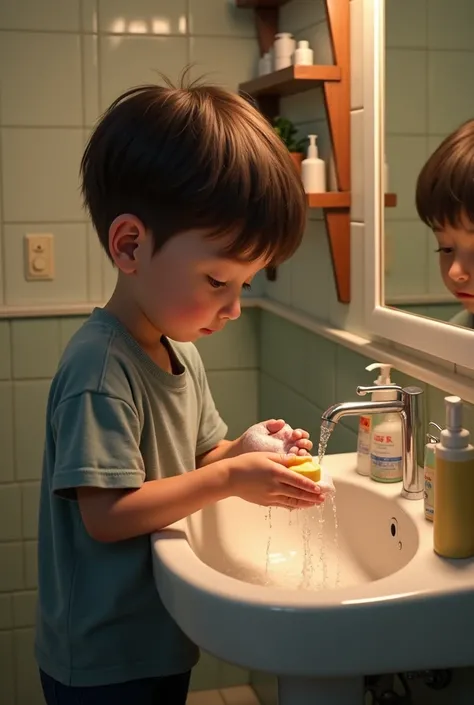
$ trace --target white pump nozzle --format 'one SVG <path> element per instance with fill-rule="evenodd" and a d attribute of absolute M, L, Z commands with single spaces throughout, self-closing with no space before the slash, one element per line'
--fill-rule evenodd
<path fill-rule="evenodd" d="M 318 148 L 316 144 L 317 136 L 317 135 L 312 134 L 307 136 L 310 142 L 307 154 L 308 158 L 317 158 L 318 156 Z"/>
<path fill-rule="evenodd" d="M 374 384 L 379 385 L 390 385 L 392 384 L 390 376 L 392 365 L 385 363 L 372 363 L 366 367 L 366 371 L 372 371 L 376 369 L 380 369 L 380 373 L 378 377 L 374 382 Z"/>
<path fill-rule="evenodd" d="M 469 444 L 470 434 L 468 430 L 462 427 L 462 420 L 463 404 L 461 398 L 457 396 L 449 396 L 445 398 L 446 423 L 446 427 L 441 433 L 440 443 L 446 448 L 455 449 L 466 448 Z"/>
<path fill-rule="evenodd" d="M 446 417 L 446 427 L 449 431 L 456 432 L 461 430 L 462 426 L 462 413 L 463 407 L 461 398 L 457 396 L 449 396 L 445 397 Z"/>

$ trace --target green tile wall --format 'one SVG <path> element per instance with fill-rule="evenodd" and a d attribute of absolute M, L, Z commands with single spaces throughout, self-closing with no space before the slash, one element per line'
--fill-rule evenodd
<path fill-rule="evenodd" d="M 356 387 L 360 384 L 371 384 L 374 380 L 374 373 L 366 372 L 365 367 L 374 360 L 312 333 L 273 314 L 261 312 L 260 398 L 260 413 L 261 417 L 281 415 L 292 425 L 305 426 L 313 435 L 318 433 L 321 413 L 331 404 L 342 401 L 357 400 Z M 443 424 L 444 418 L 444 392 L 393 369 L 392 381 L 402 386 L 417 385 L 424 390 L 427 419 Z M 358 419 L 354 418 L 342 419 L 332 436 L 328 452 L 348 452 L 356 449 Z M 464 424 L 474 433 L 474 405 L 464 404 Z"/>

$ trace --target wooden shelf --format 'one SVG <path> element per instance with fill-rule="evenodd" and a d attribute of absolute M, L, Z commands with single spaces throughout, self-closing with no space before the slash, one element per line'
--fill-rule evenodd
<path fill-rule="evenodd" d="M 257 99 L 259 108 L 270 122 L 280 114 L 280 97 L 304 92 L 321 85 L 328 119 L 330 137 L 334 156 L 337 186 L 340 191 L 321 194 L 308 194 L 308 204 L 310 208 L 322 208 L 330 247 L 338 300 L 343 303 L 349 303 L 351 298 L 350 269 L 350 204 L 351 200 L 350 163 L 350 0 L 324 0 L 328 22 L 335 65 L 293 66 L 257 78 L 239 85 L 240 92 Z M 270 50 L 279 27 L 279 8 L 285 4 L 285 0 L 236 0 L 237 7 L 254 8 L 257 37 L 261 57 Z M 276 279 L 276 269 L 267 270 L 267 275 L 270 280 Z"/>
<path fill-rule="evenodd" d="M 341 77 L 341 70 L 338 66 L 330 65 L 315 65 L 309 66 L 297 65 L 293 65 L 282 69 L 259 77 L 239 85 L 239 91 L 255 97 L 263 96 L 285 96 L 292 95 L 314 89 L 319 84 L 329 81 L 340 81 Z"/>
<path fill-rule="evenodd" d="M 307 194 L 309 208 L 326 208 L 330 209 L 339 208 L 350 208 L 351 200 L 351 196 L 350 192 L 327 192 L 323 193 Z"/>
<path fill-rule="evenodd" d="M 236 0 L 236 7 L 241 8 L 275 8 L 280 7 L 288 3 L 290 0 Z"/>
<path fill-rule="evenodd" d="M 384 197 L 385 205 L 385 207 L 396 207 L 397 205 L 397 194 L 393 193 L 386 193 Z"/>

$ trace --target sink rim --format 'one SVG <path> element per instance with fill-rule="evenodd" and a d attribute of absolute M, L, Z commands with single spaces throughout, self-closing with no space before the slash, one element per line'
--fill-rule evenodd
<path fill-rule="evenodd" d="M 245 668 L 294 677 L 348 677 L 368 673 L 383 673 L 435 668 L 471 666 L 474 661 L 474 643 L 466 624 L 466 615 L 472 612 L 474 601 L 474 559 L 451 561 L 437 557 L 432 548 L 432 524 L 424 519 L 423 502 L 401 499 L 401 484 L 383 485 L 356 474 L 356 453 L 328 456 L 326 464 L 332 476 L 358 484 L 369 483 L 370 490 L 395 500 L 397 506 L 412 518 L 419 533 L 418 552 L 405 567 L 395 573 L 373 582 L 316 592 L 289 590 L 246 583 L 221 573 L 201 562 L 187 541 L 185 522 L 179 522 L 169 529 L 152 535 L 154 580 L 165 606 L 184 632 L 199 646 L 215 656 Z"/>
<path fill-rule="evenodd" d="M 204 591 L 220 599 L 235 603 L 283 609 L 298 609 L 337 608 L 381 602 L 404 602 L 456 592 L 474 592 L 474 558 L 451 562 L 436 555 L 432 547 L 432 524 L 424 518 L 423 500 L 405 500 L 400 496 L 401 483 L 386 484 L 373 482 L 368 478 L 357 474 L 355 470 L 356 453 L 327 455 L 324 465 L 334 478 L 342 482 L 358 486 L 366 486 L 369 491 L 394 501 L 398 510 L 405 513 L 415 526 L 418 539 L 418 547 L 414 557 L 403 567 L 395 572 L 377 580 L 345 587 L 311 591 L 260 585 L 246 582 L 225 574 L 202 562 L 194 552 L 188 540 L 186 520 L 182 520 L 151 536 L 154 557 L 177 578 L 196 590 Z M 472 580 L 471 584 L 466 584 L 467 573 Z M 335 465 L 344 465 L 343 470 Z"/>

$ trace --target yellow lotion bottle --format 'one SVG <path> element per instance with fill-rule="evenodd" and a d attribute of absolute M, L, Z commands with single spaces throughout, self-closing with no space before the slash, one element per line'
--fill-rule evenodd
<path fill-rule="evenodd" d="M 446 413 L 446 427 L 441 433 L 440 443 L 436 444 L 436 477 L 434 499 L 434 550 L 439 555 L 448 558 L 468 558 L 474 556 L 474 448 L 470 443 L 470 433 L 462 427 L 462 401 L 458 396 L 445 397 Z"/>

